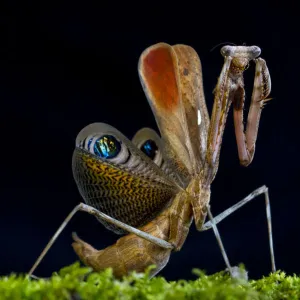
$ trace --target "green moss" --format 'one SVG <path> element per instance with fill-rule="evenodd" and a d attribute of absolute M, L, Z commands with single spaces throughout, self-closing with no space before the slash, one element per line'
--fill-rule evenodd
<path fill-rule="evenodd" d="M 135 273 L 120 280 L 114 278 L 110 268 L 100 273 L 93 273 L 89 268 L 81 267 L 79 263 L 74 264 L 64 268 L 50 278 L 34 280 L 24 275 L 19 275 L 13 274 L 0 278 L 0 299 L 102 299 L 145 299 L 149 300 L 172 299 L 262 299 L 300 299 L 300 278 L 296 276 L 287 276 L 284 272 L 280 271 L 258 280 L 253 280 L 247 281 L 240 279 L 233 279 L 229 277 L 227 273 L 223 272 L 208 276 L 199 270 L 192 271 L 197 275 L 197 279 L 189 281 L 183 280 L 167 282 L 164 278 L 158 276 L 150 279 L 147 272 L 144 274 L 139 274 Z"/>

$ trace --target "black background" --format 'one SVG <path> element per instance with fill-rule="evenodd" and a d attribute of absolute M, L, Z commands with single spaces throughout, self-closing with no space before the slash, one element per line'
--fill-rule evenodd
<path fill-rule="evenodd" d="M 12 1 L 1 13 L 0 92 L 1 155 L 0 274 L 28 271 L 43 248 L 65 217 L 81 199 L 72 176 L 71 159 L 77 133 L 86 125 L 93 122 L 107 122 L 131 138 L 139 128 L 147 126 L 156 128 L 155 121 L 138 79 L 137 64 L 140 53 L 150 45 L 163 41 L 170 44 L 183 43 L 194 47 L 202 60 L 206 100 L 210 112 L 213 99 L 212 92 L 223 63 L 218 47 L 211 51 L 218 44 L 227 42 L 260 46 L 272 77 L 272 100 L 263 111 L 254 161 L 247 169 L 239 165 L 232 122 L 232 111 L 229 115 L 222 149 L 219 171 L 212 187 L 212 213 L 217 214 L 235 203 L 259 186 L 266 184 L 270 190 L 277 267 L 289 273 L 300 273 L 299 212 L 299 160 L 298 156 L 299 136 L 299 18 L 296 3 L 257 3 L 242 1 L 238 3 L 203 1 L 165 4 L 148 1 L 134 3 L 67 1 L 57 3 L 50 1 L 18 3 Z M 269 255 L 264 200 L 261 196 L 220 224 L 219 229 L 232 264 L 244 263 L 252 279 L 267 274 L 271 269 Z M 118 237 L 107 230 L 92 217 L 83 213 L 77 213 L 34 274 L 44 277 L 66 265 L 73 263 L 77 258 L 71 246 L 71 232 L 75 231 L 99 250 L 113 244 Z M 191 268 L 201 268 L 211 273 L 224 269 L 224 264 L 212 231 L 198 233 L 193 224 L 189 235 L 181 251 L 172 255 L 169 263 L 161 273 L 168 279 L 193 278 Z M 246 75 L 247 99 L 249 103 L 254 72 L 253 66 Z"/>

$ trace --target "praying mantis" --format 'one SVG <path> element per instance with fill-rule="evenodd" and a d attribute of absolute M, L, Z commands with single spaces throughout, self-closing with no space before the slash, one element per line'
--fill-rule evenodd
<path fill-rule="evenodd" d="M 214 93 L 214 102 L 211 117 L 209 117 L 203 92 L 202 71 L 200 59 L 192 47 L 180 44 L 172 46 L 165 43 L 158 43 L 148 48 L 141 54 L 138 65 L 138 72 L 142 86 L 155 117 L 161 136 L 149 128 L 144 128 L 137 132 L 131 142 L 115 128 L 105 123 L 94 123 L 87 126 L 78 134 L 72 162 L 73 174 L 80 193 L 86 203 L 81 203 L 74 208 L 51 239 L 29 272 L 31 275 L 64 228 L 77 211 L 84 211 L 95 216 L 104 226 L 118 234 L 126 234 L 119 238 L 115 244 L 99 251 L 73 234 L 73 247 L 82 262 L 98 271 L 110 267 L 117 278 L 134 271 L 143 272 L 150 265 L 155 265 L 150 275 L 154 276 L 167 265 L 172 251 L 179 251 L 183 245 L 193 220 L 198 231 L 213 229 L 229 272 L 234 275 L 216 225 L 230 214 L 261 194 L 265 196 L 272 270 L 276 271 L 272 236 L 271 215 L 268 188 L 264 186 L 257 189 L 247 197 L 214 218 L 210 210 L 210 187 L 217 173 L 223 134 L 230 106 L 233 104 L 234 125 L 240 163 L 247 167 L 253 159 L 261 112 L 271 90 L 271 80 L 265 60 L 259 57 L 261 50 L 256 46 L 224 46 L 221 50 L 224 62 Z M 243 74 L 252 60 L 256 63 L 253 91 L 245 130 L 243 114 L 245 95 Z M 207 215 L 209 220 L 205 222 Z"/>

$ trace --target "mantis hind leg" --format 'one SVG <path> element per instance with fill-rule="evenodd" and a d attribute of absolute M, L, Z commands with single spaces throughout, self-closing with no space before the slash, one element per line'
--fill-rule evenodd
<path fill-rule="evenodd" d="M 117 220 L 99 211 L 93 207 L 85 204 L 81 203 L 75 207 L 70 213 L 60 226 L 48 243 L 30 270 L 28 275 L 31 276 L 46 254 L 52 246 L 58 237 L 74 215 L 79 211 L 83 211 L 102 219 L 113 224 L 117 226 L 146 240 L 164 249 L 168 249 L 172 250 L 174 248 L 173 245 L 164 240 L 142 231 Z"/>

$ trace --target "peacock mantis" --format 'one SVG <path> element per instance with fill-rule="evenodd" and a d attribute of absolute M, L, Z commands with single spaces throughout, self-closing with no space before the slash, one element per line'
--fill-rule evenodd
<path fill-rule="evenodd" d="M 141 272 L 154 263 L 157 267 L 151 270 L 153 277 L 167 264 L 172 251 L 179 251 L 183 245 L 188 234 L 190 226 L 194 220 L 197 230 L 201 231 L 213 228 L 227 267 L 233 276 L 233 271 L 222 243 L 216 224 L 233 212 L 259 195 L 265 194 L 272 268 L 275 272 L 275 263 L 272 237 L 271 216 L 268 189 L 264 186 L 254 191 L 247 197 L 214 218 L 210 210 L 210 187 L 217 173 L 223 134 L 229 109 L 232 102 L 236 138 L 240 163 L 247 167 L 253 159 L 261 111 L 271 90 L 271 80 L 265 60 L 259 57 L 261 50 L 256 46 L 224 46 L 221 50 L 224 62 L 214 93 L 214 101 L 213 110 L 210 119 L 207 109 L 203 89 L 201 63 L 196 51 L 189 46 L 179 44 L 174 46 L 164 43 L 158 43 L 146 49 L 140 56 L 138 70 L 141 83 L 156 120 L 161 136 L 149 128 L 140 129 L 130 142 L 121 132 L 109 125 L 102 123 L 93 123 L 84 128 L 77 136 L 72 165 L 74 177 L 81 195 L 86 202 L 76 206 L 61 225 L 29 272 L 30 276 L 74 214 L 79 211 L 84 211 L 95 216 L 104 226 L 118 234 L 125 234 L 113 245 L 99 251 L 73 234 L 73 248 L 83 262 L 97 271 L 112 267 L 115 276 L 120 277 L 134 270 Z M 243 123 L 243 112 L 245 97 L 243 74 L 252 60 L 256 65 L 253 89 L 246 130 Z M 207 215 L 209 220 L 205 223 Z"/>

